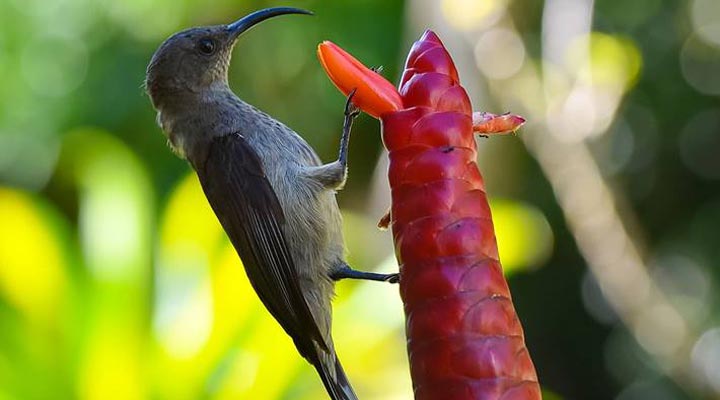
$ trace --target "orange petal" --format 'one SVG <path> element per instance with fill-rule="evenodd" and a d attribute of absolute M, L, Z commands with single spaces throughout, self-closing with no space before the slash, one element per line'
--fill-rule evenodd
<path fill-rule="evenodd" d="M 481 134 L 511 134 L 518 130 L 526 121 L 524 118 L 514 114 L 506 114 L 498 115 L 486 112 L 474 112 L 472 116 L 473 122 L 473 132 Z"/>
<path fill-rule="evenodd" d="M 334 84 L 343 94 L 348 95 L 352 90 L 357 89 L 352 100 L 355 105 L 373 117 L 378 118 L 384 114 L 399 110 L 403 108 L 402 100 L 396 88 L 392 84 L 379 74 L 366 67 L 351 55 L 333 43 L 326 40 L 318 46 L 318 56 L 322 66 Z"/>

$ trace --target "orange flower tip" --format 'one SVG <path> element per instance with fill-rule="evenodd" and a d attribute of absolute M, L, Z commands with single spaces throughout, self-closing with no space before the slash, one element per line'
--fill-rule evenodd
<path fill-rule="evenodd" d="M 402 99 L 394 86 L 383 77 L 363 64 L 350 54 L 332 42 L 324 41 L 318 45 L 318 56 L 322 66 L 333 83 L 346 96 L 354 90 L 356 90 L 352 100 L 355 105 L 373 117 L 379 118 L 383 115 L 403 108 Z"/>

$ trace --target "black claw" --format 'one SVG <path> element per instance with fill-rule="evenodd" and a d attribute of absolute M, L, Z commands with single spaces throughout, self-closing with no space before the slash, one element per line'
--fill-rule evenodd
<path fill-rule="evenodd" d="M 352 102 L 352 98 L 353 98 L 357 90 L 357 88 L 355 88 L 348 94 L 345 106 L 345 110 L 344 113 L 346 117 L 354 118 L 358 116 L 360 113 L 360 109 Z"/>
<path fill-rule="evenodd" d="M 399 273 L 396 273 L 392 274 L 388 274 L 388 276 L 386 280 L 386 282 L 393 284 L 395 284 L 399 283 L 400 277 Z"/>

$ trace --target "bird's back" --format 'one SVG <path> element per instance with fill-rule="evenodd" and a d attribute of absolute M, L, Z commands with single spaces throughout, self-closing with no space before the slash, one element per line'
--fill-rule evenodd
<path fill-rule="evenodd" d="M 331 310 L 330 302 L 334 294 L 334 285 L 328 274 L 344 259 L 344 244 L 342 232 L 342 220 L 335 196 L 335 192 L 326 189 L 303 173 L 306 168 L 320 165 L 321 161 L 316 153 L 305 140 L 290 128 L 264 113 L 245 103 L 243 112 L 251 115 L 255 118 L 245 118 L 245 126 L 239 127 L 241 132 L 255 149 L 263 164 L 266 174 L 280 201 L 286 218 L 285 233 L 308 302 L 322 304 L 324 307 L 313 307 L 314 310 Z M 330 313 L 326 315 L 315 315 L 321 330 L 329 339 L 330 333 Z"/>

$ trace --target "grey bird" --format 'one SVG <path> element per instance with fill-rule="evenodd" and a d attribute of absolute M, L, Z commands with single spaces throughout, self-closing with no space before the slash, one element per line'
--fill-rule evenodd
<path fill-rule="evenodd" d="M 344 260 L 344 243 L 341 228 L 342 220 L 334 194 L 344 185 L 347 173 L 347 148 L 351 125 L 358 112 L 348 97 L 338 160 L 324 165 L 310 146 L 293 130 L 238 98 L 228 86 L 228 70 L 233 47 L 241 34 L 265 19 L 285 14 L 312 14 L 302 9 L 279 7 L 257 11 L 230 24 L 187 29 L 170 36 L 156 51 L 147 69 L 145 87 L 157 112 L 158 122 L 175 152 L 190 163 L 197 174 L 206 197 L 242 261 L 250 282 L 264 305 L 291 338 L 300 354 L 314 366 L 331 398 L 337 400 L 357 398 L 336 355 L 331 334 L 331 304 L 336 280 L 347 278 L 397 282 L 398 274 L 377 274 L 352 270 Z"/>

